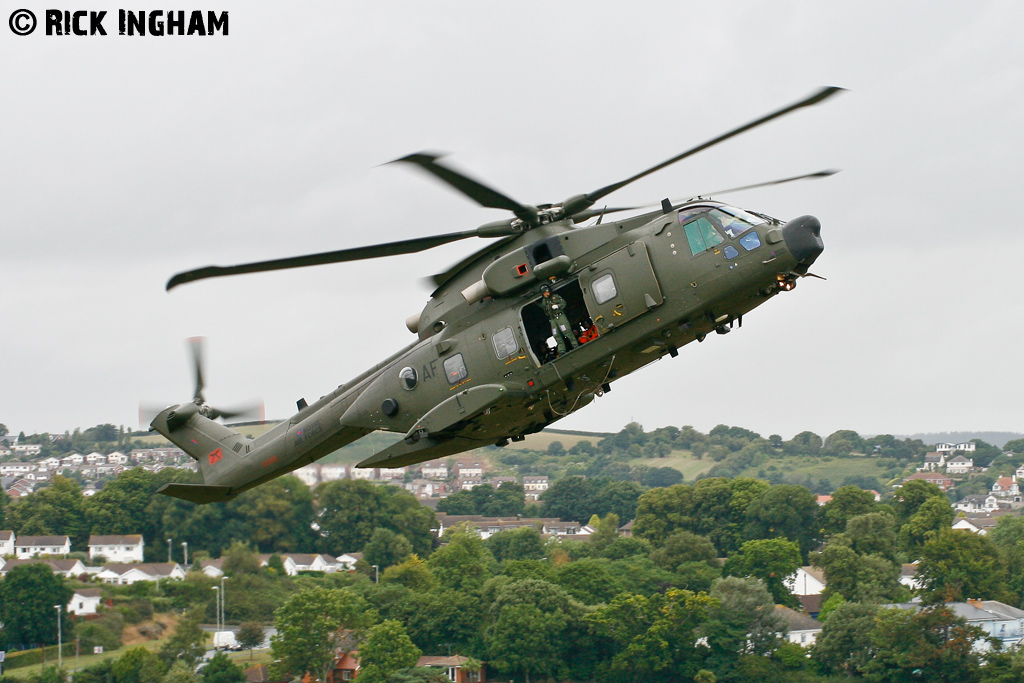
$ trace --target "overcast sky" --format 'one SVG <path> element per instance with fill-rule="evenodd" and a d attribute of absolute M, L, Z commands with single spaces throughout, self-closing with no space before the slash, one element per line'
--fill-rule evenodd
<path fill-rule="evenodd" d="M 188 400 L 194 390 L 184 338 L 207 336 L 207 400 L 216 405 L 262 396 L 269 417 L 287 418 L 299 397 L 320 397 L 412 340 L 402 321 L 427 303 L 422 277 L 441 270 L 484 243 L 465 241 L 413 256 L 207 281 L 164 292 L 167 277 L 184 269 L 328 250 L 473 228 L 506 215 L 477 206 L 412 169 L 380 164 L 413 151 L 442 149 L 456 165 L 524 203 L 553 202 L 609 184 L 830 84 L 851 92 L 753 131 L 644 179 L 609 197 L 611 204 L 644 203 L 836 167 L 840 175 L 723 197 L 738 205 L 787 219 L 806 213 L 820 217 L 826 250 L 812 269 L 828 281 L 809 279 L 745 317 L 743 329 L 695 345 L 615 383 L 614 391 L 557 425 L 571 429 L 616 430 L 634 418 L 646 427 L 690 424 L 705 432 L 720 422 L 783 435 L 853 429 L 863 434 L 964 430 L 1024 431 L 1022 173 L 1024 150 L 1024 6 L 1019 2 L 620 2 L 596 1 L 192 2 L 175 8 L 230 11 L 230 36 L 124 37 L 117 35 L 117 4 L 22 1 L 0 10 L 0 421 L 16 432 L 56 432 L 108 422 L 135 426 L 139 400 L 168 404 Z M 107 10 L 106 36 L 16 36 L 8 29 L 8 12 L 24 6 L 40 16 L 54 8 Z M 167 3 L 141 1 L 131 9 L 166 9 Z"/>

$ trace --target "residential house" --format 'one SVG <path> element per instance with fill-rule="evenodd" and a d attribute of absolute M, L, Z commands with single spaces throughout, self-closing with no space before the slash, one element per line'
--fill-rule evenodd
<path fill-rule="evenodd" d="M 288 553 L 290 554 L 281 554 L 282 560 L 291 560 L 294 564 L 295 572 L 308 571 L 319 571 L 324 572 L 333 571 L 328 568 L 337 564 L 320 554 Z"/>
<path fill-rule="evenodd" d="M 440 461 L 424 463 L 421 467 L 421 476 L 426 479 L 435 480 L 446 480 L 449 476 L 449 469 L 447 465 Z"/>
<path fill-rule="evenodd" d="M 476 515 L 449 515 L 445 513 L 437 513 L 436 518 L 438 526 L 435 530 L 438 537 L 442 536 L 446 529 L 463 524 L 468 524 L 476 529 L 481 538 L 486 539 L 498 532 L 525 527 L 532 527 L 538 529 L 542 535 L 549 537 L 568 538 L 587 538 L 594 532 L 590 527 L 574 521 L 566 522 L 560 519 L 552 518 L 527 518 L 517 517 L 513 518 L 487 517 Z"/>
<path fill-rule="evenodd" d="M 348 477 L 348 466 L 341 464 L 325 464 L 320 467 L 320 478 L 322 482 L 335 481 L 341 480 Z"/>
<path fill-rule="evenodd" d="M 814 643 L 818 635 L 822 630 L 822 624 L 811 617 L 781 605 L 776 605 L 776 612 L 786 620 L 788 627 L 787 637 L 790 642 L 807 648 Z"/>
<path fill-rule="evenodd" d="M 549 478 L 545 475 L 527 475 L 523 477 L 523 485 L 526 499 L 531 500 L 537 500 L 540 495 L 549 488 Z"/>
<path fill-rule="evenodd" d="M 811 566 L 804 566 L 798 568 L 795 574 L 783 583 L 794 595 L 818 595 L 822 593 L 826 585 L 826 581 L 824 571 L 819 568 Z"/>
<path fill-rule="evenodd" d="M 24 559 L 46 555 L 65 555 L 70 553 L 70 540 L 68 536 L 18 536 L 15 543 L 15 554 L 18 559 Z"/>
<path fill-rule="evenodd" d="M 816 502 L 818 506 L 823 506 L 832 501 L 832 496 L 825 494 L 818 494 L 816 497 Z"/>
<path fill-rule="evenodd" d="M 384 481 L 400 481 L 403 479 L 408 468 L 407 467 L 385 468 L 379 468 L 379 478 Z"/>
<path fill-rule="evenodd" d="M 97 574 L 97 579 L 104 583 L 124 585 L 129 585 L 139 581 L 152 581 L 172 579 L 179 580 L 185 578 L 185 570 L 177 563 L 168 563 L 149 563 L 135 564 L 113 563 L 105 565 L 102 571 Z"/>
<path fill-rule="evenodd" d="M 363 559 L 363 553 L 345 553 L 335 558 L 340 571 L 354 571 L 355 569 L 356 562 Z"/>
<path fill-rule="evenodd" d="M 202 573 L 212 578 L 219 578 L 224 575 L 223 566 L 224 558 L 200 560 L 198 564 Z"/>
<path fill-rule="evenodd" d="M 950 443 L 942 443 L 936 444 L 935 448 L 938 453 L 950 454 L 959 451 L 966 453 L 972 453 L 976 451 L 976 443 L 971 442 L 970 442 L 956 444 Z"/>
<path fill-rule="evenodd" d="M 989 636 L 1002 642 L 1003 649 L 1014 649 L 1024 638 L 1024 611 L 997 601 L 985 601 L 972 599 L 965 602 L 944 603 L 946 607 L 956 616 L 965 619 L 969 625 L 981 628 Z M 903 603 L 884 606 L 917 611 L 926 608 L 918 603 Z M 986 652 L 992 646 L 987 638 L 975 642 L 975 651 Z"/>
<path fill-rule="evenodd" d="M 482 464 L 478 462 L 464 461 L 458 461 L 453 469 L 453 476 L 457 478 L 482 478 L 484 469 Z"/>
<path fill-rule="evenodd" d="M 0 531 L 0 557 L 13 556 L 15 555 L 15 535 L 13 531 Z"/>
<path fill-rule="evenodd" d="M 921 584 L 918 578 L 918 563 L 906 563 L 901 565 L 901 569 L 899 582 L 912 590 L 916 591 L 921 588 Z"/>
<path fill-rule="evenodd" d="M 74 453 L 72 454 L 61 458 L 61 465 L 64 467 L 72 467 L 81 466 L 85 461 L 85 456 L 79 453 Z"/>
<path fill-rule="evenodd" d="M 1015 475 L 1008 477 L 1002 477 L 998 479 L 993 484 L 991 490 L 992 495 L 996 496 L 1003 499 L 1008 499 L 1017 502 L 1021 502 L 1021 491 Z"/>
<path fill-rule="evenodd" d="M 16 559 L 8 560 L 4 565 L 0 573 L 5 574 L 14 567 L 29 564 L 44 564 L 50 567 L 54 574 L 60 575 L 66 578 L 80 577 L 88 573 L 84 564 L 79 560 L 51 559 L 29 558 L 31 559 Z"/>
<path fill-rule="evenodd" d="M 501 484 L 506 483 L 518 484 L 518 478 L 511 476 L 495 476 L 490 479 L 488 483 L 495 489 L 499 488 Z"/>
<path fill-rule="evenodd" d="M 278 554 L 278 557 L 281 559 L 285 574 L 288 576 L 295 576 L 298 572 L 295 561 L 290 556 L 286 555 Z M 272 555 L 270 554 L 259 554 L 260 566 L 264 567 L 268 566 L 269 560 Z"/>
<path fill-rule="evenodd" d="M 128 456 L 120 452 L 116 451 L 107 455 L 107 463 L 115 465 L 124 465 L 128 464 L 129 460 Z"/>
<path fill-rule="evenodd" d="M 332 671 L 328 674 L 328 679 L 327 683 L 339 683 L 352 680 L 356 678 L 359 668 L 358 651 L 345 652 L 340 653 L 334 664 Z"/>
<path fill-rule="evenodd" d="M 77 616 L 82 616 L 96 614 L 98 607 L 102 601 L 101 589 L 89 588 L 81 588 L 75 590 L 74 594 L 67 606 L 67 612 Z"/>
<path fill-rule="evenodd" d="M 5 442 L 0 441 L 0 459 L 8 457 L 12 455 L 13 451 L 9 447 L 5 445 Z"/>
<path fill-rule="evenodd" d="M 349 477 L 354 480 L 377 480 L 377 468 L 364 468 L 352 467 L 349 471 Z"/>
<path fill-rule="evenodd" d="M 0 463 L 0 476 L 24 476 L 28 473 L 38 470 L 38 464 L 34 462 L 8 462 L 6 463 Z"/>
<path fill-rule="evenodd" d="M 483 484 L 484 482 L 480 476 L 472 477 L 466 476 L 457 478 L 453 487 L 456 491 L 460 490 L 467 491 Z"/>
<path fill-rule="evenodd" d="M 101 556 L 109 561 L 123 563 L 142 562 L 144 541 L 142 535 L 133 535 L 97 536 L 90 536 L 88 543 L 89 551 L 89 558 L 93 560 Z"/>
<path fill-rule="evenodd" d="M 967 474 L 973 469 L 974 465 L 973 459 L 961 454 L 953 457 L 946 462 L 946 474 Z"/>
<path fill-rule="evenodd" d="M 320 475 L 319 470 L 320 466 L 315 464 L 308 464 L 291 472 L 291 474 L 297 477 L 308 487 L 312 488 L 320 483 Z"/>
<path fill-rule="evenodd" d="M 447 493 L 447 484 L 444 482 L 435 481 L 424 479 L 417 479 L 407 483 L 403 487 L 418 498 L 431 498 L 440 497 Z"/>
<path fill-rule="evenodd" d="M 925 455 L 924 462 L 922 466 L 918 468 L 918 471 L 923 471 L 934 472 L 942 470 L 946 464 L 946 460 L 945 453 L 931 452 Z"/>
<path fill-rule="evenodd" d="M 465 668 L 470 658 L 458 655 L 450 656 L 421 656 L 417 662 L 416 666 L 443 670 L 449 680 L 455 683 L 486 683 L 486 666 L 480 661 L 480 668 L 469 670 Z"/>
<path fill-rule="evenodd" d="M 906 479 L 905 481 L 920 479 L 935 484 L 944 492 L 953 486 L 953 481 L 947 476 L 943 474 L 928 472 L 917 472 Z"/>
<path fill-rule="evenodd" d="M 969 513 L 988 513 L 999 510 L 999 502 L 995 495 L 976 494 L 966 496 L 956 503 L 954 506 L 956 510 Z"/>
<path fill-rule="evenodd" d="M 60 459 L 56 457 L 51 456 L 38 462 L 39 467 L 48 471 L 52 471 L 56 470 L 60 467 L 61 463 Z"/>
<path fill-rule="evenodd" d="M 108 463 L 107 456 L 95 451 L 85 456 L 85 464 L 93 465 L 104 464 Z"/>
<path fill-rule="evenodd" d="M 956 520 L 952 525 L 952 529 L 957 530 L 965 530 L 980 535 L 987 535 L 996 525 L 999 518 L 994 516 L 978 516 L 974 517 L 962 517 Z"/>
<path fill-rule="evenodd" d="M 26 457 L 36 456 L 40 454 L 42 446 L 41 444 L 15 444 L 12 448 L 15 455 Z"/>

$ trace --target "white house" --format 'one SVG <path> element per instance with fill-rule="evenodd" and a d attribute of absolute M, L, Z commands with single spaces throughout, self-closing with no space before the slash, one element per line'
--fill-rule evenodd
<path fill-rule="evenodd" d="M 92 588 L 81 588 L 76 590 L 67 606 L 67 612 L 77 616 L 96 614 L 98 607 L 102 601 L 101 590 Z"/>
<path fill-rule="evenodd" d="M 33 462 L 9 462 L 0 464 L 0 476 L 6 477 L 9 476 L 23 476 L 28 473 L 38 470 L 38 464 Z"/>
<path fill-rule="evenodd" d="M 321 466 L 320 471 L 320 479 L 324 482 L 341 480 L 348 477 L 348 466 L 341 464 L 326 464 Z"/>
<path fill-rule="evenodd" d="M 96 465 L 101 463 L 106 464 L 107 462 L 107 456 L 98 452 L 93 452 L 85 456 L 85 463 L 91 465 Z"/>
<path fill-rule="evenodd" d="M 129 457 L 123 453 L 116 451 L 107 455 L 107 463 L 115 465 L 126 465 L 129 461 Z"/>
<path fill-rule="evenodd" d="M 434 481 L 423 479 L 417 479 L 403 485 L 404 488 L 412 493 L 418 498 L 428 498 L 441 497 L 446 491 L 447 487 L 444 482 Z"/>
<path fill-rule="evenodd" d="M 456 478 L 464 478 L 468 477 L 477 478 L 481 478 L 483 474 L 483 467 L 480 463 L 459 461 L 455 465 L 453 473 Z"/>
<path fill-rule="evenodd" d="M 471 490 L 477 486 L 479 486 L 484 483 L 482 478 L 478 476 L 476 477 L 468 477 L 470 476 L 462 477 L 461 476 L 456 480 L 454 488 L 457 490 Z"/>
<path fill-rule="evenodd" d="M 523 485 L 526 499 L 536 500 L 540 494 L 547 490 L 549 486 L 549 478 L 545 475 L 527 475 L 523 477 Z"/>
<path fill-rule="evenodd" d="M 1008 477 L 1001 477 L 992 485 L 991 492 L 994 495 L 1001 498 L 1006 498 L 1019 499 L 1021 494 L 1019 486 L 1015 475 Z"/>
<path fill-rule="evenodd" d="M 18 559 L 25 559 L 45 555 L 65 555 L 70 553 L 70 540 L 68 536 L 19 536 L 15 542 L 15 554 Z"/>
<path fill-rule="evenodd" d="M 777 613 L 785 619 L 788 625 L 787 637 L 789 641 L 803 647 L 808 647 L 814 643 L 822 630 L 822 624 L 811 617 L 781 605 L 776 606 Z"/>
<path fill-rule="evenodd" d="M 364 558 L 362 553 L 346 553 L 337 557 L 336 559 L 341 571 L 354 571 L 356 562 Z"/>
<path fill-rule="evenodd" d="M 826 581 L 824 571 L 820 568 L 809 566 L 804 566 L 797 569 L 796 573 L 783 583 L 794 595 L 818 595 L 822 593 L 826 585 Z"/>
<path fill-rule="evenodd" d="M 224 575 L 223 568 L 223 564 L 224 558 L 202 560 L 199 562 L 199 566 L 204 574 L 212 578 L 219 578 Z"/>
<path fill-rule="evenodd" d="M 934 452 L 926 454 L 922 467 L 918 468 L 918 471 L 927 471 L 932 472 L 940 470 L 945 466 L 946 462 L 945 454 Z"/>
<path fill-rule="evenodd" d="M 965 530 L 980 535 L 986 535 L 990 530 L 996 526 L 999 518 L 991 517 L 979 517 L 969 518 L 961 517 L 952 524 L 952 529 L 957 530 Z"/>
<path fill-rule="evenodd" d="M 350 478 L 354 480 L 377 480 L 377 472 L 376 468 L 365 468 L 351 467 L 349 474 Z"/>
<path fill-rule="evenodd" d="M 951 443 L 940 443 L 935 445 L 936 452 L 943 453 L 951 453 L 957 451 L 961 451 L 967 453 L 972 453 L 976 451 L 976 444 L 972 442 L 955 444 Z"/>
<path fill-rule="evenodd" d="M 121 563 L 142 562 L 144 541 L 142 535 L 133 535 L 97 536 L 90 536 L 88 544 L 89 548 L 89 558 L 93 560 L 100 556 L 105 557 L 108 561 Z"/>
<path fill-rule="evenodd" d="M 399 480 L 403 479 L 408 467 L 398 467 L 396 468 L 379 468 L 379 476 L 381 480 L 390 481 Z"/>
<path fill-rule="evenodd" d="M 444 480 L 448 478 L 449 472 L 447 465 L 442 462 L 430 462 L 428 463 L 424 463 L 421 467 L 421 474 L 424 479 L 437 480 Z"/>
<path fill-rule="evenodd" d="M 41 468 L 51 471 L 58 469 L 60 467 L 61 461 L 59 458 L 52 456 L 43 460 L 38 463 Z"/>
<path fill-rule="evenodd" d="M 1011 649 L 1024 639 L 1024 611 L 997 601 L 984 601 L 971 599 L 966 602 L 944 603 L 946 607 L 958 617 L 965 619 L 969 625 L 981 628 L 990 637 L 1001 640 L 1004 648 Z M 919 611 L 925 607 L 918 603 L 902 603 L 904 604 L 885 605 L 885 607 Z M 975 651 L 984 652 L 989 650 L 991 646 L 987 638 L 975 642 L 974 647 Z"/>
<path fill-rule="evenodd" d="M 102 571 L 97 574 L 97 579 L 104 583 L 127 585 L 140 581 L 156 581 L 162 579 L 172 579 L 179 580 L 185 578 L 185 572 L 178 563 L 154 563 L 132 564 L 113 563 L 105 565 Z"/>
<path fill-rule="evenodd" d="M 323 555 L 315 554 L 290 553 L 281 555 L 282 560 L 285 561 L 287 572 L 287 561 L 289 560 L 294 564 L 295 572 L 306 571 L 318 571 L 327 572 L 332 570 L 328 568 L 337 564 L 327 559 Z"/>
<path fill-rule="evenodd" d="M 81 576 L 88 573 L 85 566 L 80 560 L 48 559 L 30 558 L 32 559 L 15 559 L 9 560 L 4 564 L 0 574 L 5 574 L 15 567 L 30 564 L 44 564 L 50 567 L 54 574 L 60 575 L 66 578 L 71 578 Z"/>
<path fill-rule="evenodd" d="M 0 531 L 0 557 L 12 556 L 15 555 L 15 535 L 13 531 Z"/>
<path fill-rule="evenodd" d="M 915 591 L 921 589 L 921 583 L 917 577 L 918 571 L 918 564 L 916 563 L 901 564 L 901 574 L 899 580 L 900 583 Z"/>
<path fill-rule="evenodd" d="M 18 455 L 29 457 L 39 455 L 41 451 L 41 444 L 15 444 L 13 447 L 13 452 Z"/>
<path fill-rule="evenodd" d="M 998 499 L 993 495 L 978 494 L 966 496 L 956 503 L 954 506 L 956 510 L 971 513 L 988 513 L 999 510 L 999 506 Z"/>
<path fill-rule="evenodd" d="M 85 461 L 85 456 L 79 453 L 74 453 L 61 459 L 61 465 L 64 467 L 71 467 L 83 465 Z"/>
<path fill-rule="evenodd" d="M 964 474 L 968 473 L 973 469 L 974 465 L 973 459 L 969 458 L 965 455 L 956 455 L 947 461 L 946 466 L 946 474 Z"/>
<path fill-rule="evenodd" d="M 299 478 L 306 486 L 311 488 L 316 486 L 320 481 L 319 465 L 313 464 L 308 464 L 293 471 L 291 474 Z"/>

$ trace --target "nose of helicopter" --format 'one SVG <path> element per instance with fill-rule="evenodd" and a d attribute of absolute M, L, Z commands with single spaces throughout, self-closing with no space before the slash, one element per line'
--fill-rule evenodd
<path fill-rule="evenodd" d="M 824 246 L 820 236 L 821 223 L 815 216 L 805 215 L 789 221 L 784 227 L 782 232 L 785 243 L 790 252 L 799 263 L 810 265 L 822 253 Z"/>

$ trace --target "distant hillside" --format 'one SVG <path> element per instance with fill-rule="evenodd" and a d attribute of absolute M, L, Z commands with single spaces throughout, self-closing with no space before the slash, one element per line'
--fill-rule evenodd
<path fill-rule="evenodd" d="M 955 443 L 964 443 L 977 438 L 995 446 L 1001 448 L 1009 441 L 1024 438 L 1024 433 L 1008 432 L 992 432 L 982 431 L 980 432 L 957 432 L 923 433 L 915 434 L 908 436 L 897 436 L 896 438 L 903 439 L 907 438 L 920 440 L 927 445 L 933 445 L 940 442 Z"/>

